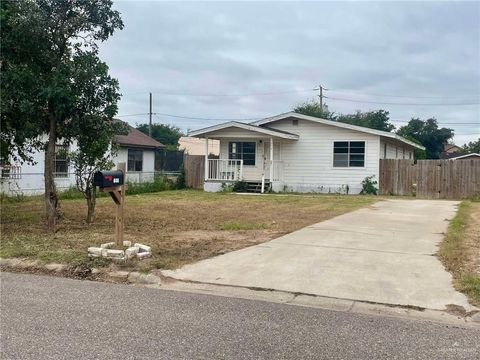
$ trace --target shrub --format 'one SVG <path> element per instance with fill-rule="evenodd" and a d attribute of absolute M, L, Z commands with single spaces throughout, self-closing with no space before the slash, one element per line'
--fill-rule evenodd
<path fill-rule="evenodd" d="M 248 190 L 248 183 L 244 181 L 238 181 L 233 184 L 233 191 L 236 192 L 247 192 Z"/>
<path fill-rule="evenodd" d="M 362 189 L 360 193 L 362 195 L 377 195 L 377 186 L 378 182 L 375 179 L 375 177 L 376 176 L 372 175 L 367 177 L 362 181 Z"/>
<path fill-rule="evenodd" d="M 161 191 L 171 190 L 175 188 L 173 181 L 162 175 L 163 176 L 155 176 L 154 180 L 149 182 L 143 182 L 139 183 L 135 182 L 128 182 L 128 188 L 125 195 L 134 195 L 146 193 L 160 192 Z"/>

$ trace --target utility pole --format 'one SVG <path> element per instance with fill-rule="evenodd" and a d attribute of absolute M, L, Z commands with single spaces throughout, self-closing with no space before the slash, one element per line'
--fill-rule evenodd
<path fill-rule="evenodd" d="M 149 135 L 151 138 L 152 134 L 152 94 L 150 91 L 149 96 Z"/>
<path fill-rule="evenodd" d="M 320 109 L 323 115 L 323 89 L 322 85 L 319 85 L 319 96 L 318 94 L 320 103 Z"/>

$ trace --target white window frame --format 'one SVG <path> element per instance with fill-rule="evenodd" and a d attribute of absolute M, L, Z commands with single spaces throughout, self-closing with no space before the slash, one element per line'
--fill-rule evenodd
<path fill-rule="evenodd" d="M 364 139 L 352 139 L 348 140 L 333 140 L 331 144 L 331 169 L 346 169 L 350 170 L 359 169 L 363 169 L 367 168 L 367 151 L 368 141 Z M 348 164 L 348 166 L 334 166 L 334 157 L 335 159 L 334 147 L 336 142 L 364 142 L 365 146 L 364 147 L 364 164 L 362 167 L 358 166 L 351 166 Z M 348 163 L 351 163 L 350 162 L 350 158 L 348 157 Z M 350 152 L 348 152 L 348 156 L 350 155 Z M 349 148 L 350 150 L 350 146 L 349 144 Z"/>
<path fill-rule="evenodd" d="M 229 160 L 243 160 L 243 166 L 252 167 L 256 167 L 258 162 L 257 155 L 258 157 L 258 145 L 256 140 L 229 140 L 228 139 L 227 144 L 226 153 L 227 151 L 226 158 Z M 245 164 L 244 159 L 230 159 L 230 144 L 232 143 L 254 143 L 255 145 L 255 156 L 254 161 L 256 162 L 252 165 L 250 164 Z"/>
<path fill-rule="evenodd" d="M 143 172 L 144 166 L 144 151 L 143 149 L 133 148 L 127 148 L 127 167 L 126 171 L 132 173 L 139 173 Z M 129 151 L 140 151 L 142 155 L 142 168 L 140 171 L 136 170 L 129 170 Z"/>
<path fill-rule="evenodd" d="M 70 165 L 68 160 L 68 156 L 67 154 L 69 150 L 69 144 L 57 144 L 55 145 L 54 166 L 54 178 L 60 179 L 64 179 L 69 178 L 70 175 L 69 170 Z M 62 159 L 58 161 L 65 161 L 66 165 L 66 172 L 58 172 L 56 171 L 57 167 L 57 147 L 64 147 L 66 152 L 65 156 L 65 160 Z"/>

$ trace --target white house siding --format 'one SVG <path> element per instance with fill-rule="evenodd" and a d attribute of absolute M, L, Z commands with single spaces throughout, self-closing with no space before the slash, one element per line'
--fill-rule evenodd
<path fill-rule="evenodd" d="M 413 159 L 413 148 L 401 142 L 396 142 L 393 140 L 387 140 L 382 138 L 380 141 L 380 159 Z M 386 150 L 385 148 L 386 145 Z"/>
<path fill-rule="evenodd" d="M 38 151 L 33 154 L 34 164 L 11 164 L 21 166 L 21 175 L 19 179 L 0 179 L 0 192 L 9 195 L 34 195 L 44 193 L 44 151 Z M 155 155 L 153 150 L 144 150 L 143 165 L 143 173 L 127 173 L 126 177 L 128 181 L 138 182 L 149 181 L 153 179 L 154 173 Z M 62 191 L 72 187 L 76 186 L 74 171 L 71 163 L 69 166 L 68 177 L 55 178 L 56 187 L 58 191 Z M 128 162 L 127 151 L 125 148 L 120 148 L 117 155 L 113 160 L 115 165 L 119 162 Z M 74 151 L 78 149 L 75 142 L 70 145 L 69 151 Z"/>
<path fill-rule="evenodd" d="M 350 193 L 359 193 L 361 189 L 361 182 L 368 176 L 374 175 L 378 180 L 379 170 L 379 160 L 380 140 L 379 136 L 317 123 L 305 120 L 298 120 L 298 125 L 293 125 L 291 119 L 285 119 L 267 125 L 272 128 L 300 135 L 299 141 L 282 141 L 280 155 L 284 165 L 284 189 L 288 191 L 309 192 L 346 192 L 347 186 Z M 365 141 L 365 168 L 333 168 L 333 141 Z"/>
<path fill-rule="evenodd" d="M 116 164 L 120 162 L 125 162 L 127 168 L 126 177 L 126 181 L 133 182 L 138 182 L 153 181 L 155 170 L 155 153 L 153 150 L 143 149 L 138 149 L 143 151 L 143 168 L 141 172 L 136 172 L 128 171 L 128 148 L 121 147 L 112 161 Z M 134 147 L 131 148 L 134 149 Z"/>
<path fill-rule="evenodd" d="M 20 163 L 15 163 L 11 165 L 17 165 L 21 167 L 21 173 L 20 178 L 14 179 L 0 179 L 0 192 L 10 195 L 34 195 L 44 193 L 44 167 L 45 155 L 43 151 L 37 151 L 32 154 L 34 164 Z M 55 183 L 58 191 L 65 190 L 75 185 L 75 178 L 73 171 L 72 165 L 70 165 L 68 171 L 68 177 L 55 177 Z M 69 151 L 76 151 L 77 147 L 76 142 L 74 142 L 69 146 Z M 60 144 L 61 140 L 57 143 Z"/>

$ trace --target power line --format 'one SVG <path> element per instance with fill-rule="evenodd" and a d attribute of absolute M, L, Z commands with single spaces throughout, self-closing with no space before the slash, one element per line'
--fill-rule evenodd
<path fill-rule="evenodd" d="M 460 95 L 452 95 L 438 96 L 434 96 L 400 95 L 377 94 L 375 94 L 352 90 L 342 90 L 328 89 L 328 90 L 333 92 L 347 94 L 354 93 L 368 96 L 381 97 L 393 97 L 398 98 L 421 99 L 442 99 L 459 97 L 472 98 L 480 98 L 480 94 L 476 95 L 466 95 L 468 94 Z"/>
<path fill-rule="evenodd" d="M 160 116 L 164 116 L 177 118 L 186 119 L 198 120 L 211 121 L 251 121 L 260 120 L 268 117 L 245 118 L 209 118 L 190 116 L 184 116 L 171 114 L 161 113 L 153 113 L 153 115 Z"/>
<path fill-rule="evenodd" d="M 172 96 L 181 96 L 204 97 L 234 97 L 257 96 L 276 95 L 285 94 L 300 93 L 312 91 L 316 89 L 301 89 L 297 90 L 286 91 L 270 92 L 254 93 L 232 94 L 225 94 L 203 93 L 185 93 L 163 92 L 152 92 L 155 94 L 165 95 Z"/>
<path fill-rule="evenodd" d="M 365 100 L 358 100 L 346 98 L 329 97 L 325 96 L 324 97 L 328 99 L 340 101 L 344 101 L 358 103 L 367 103 L 371 104 L 390 105 L 416 106 L 463 106 L 480 105 L 480 103 L 476 102 L 472 103 L 410 103 L 388 102 L 369 101 Z"/>

